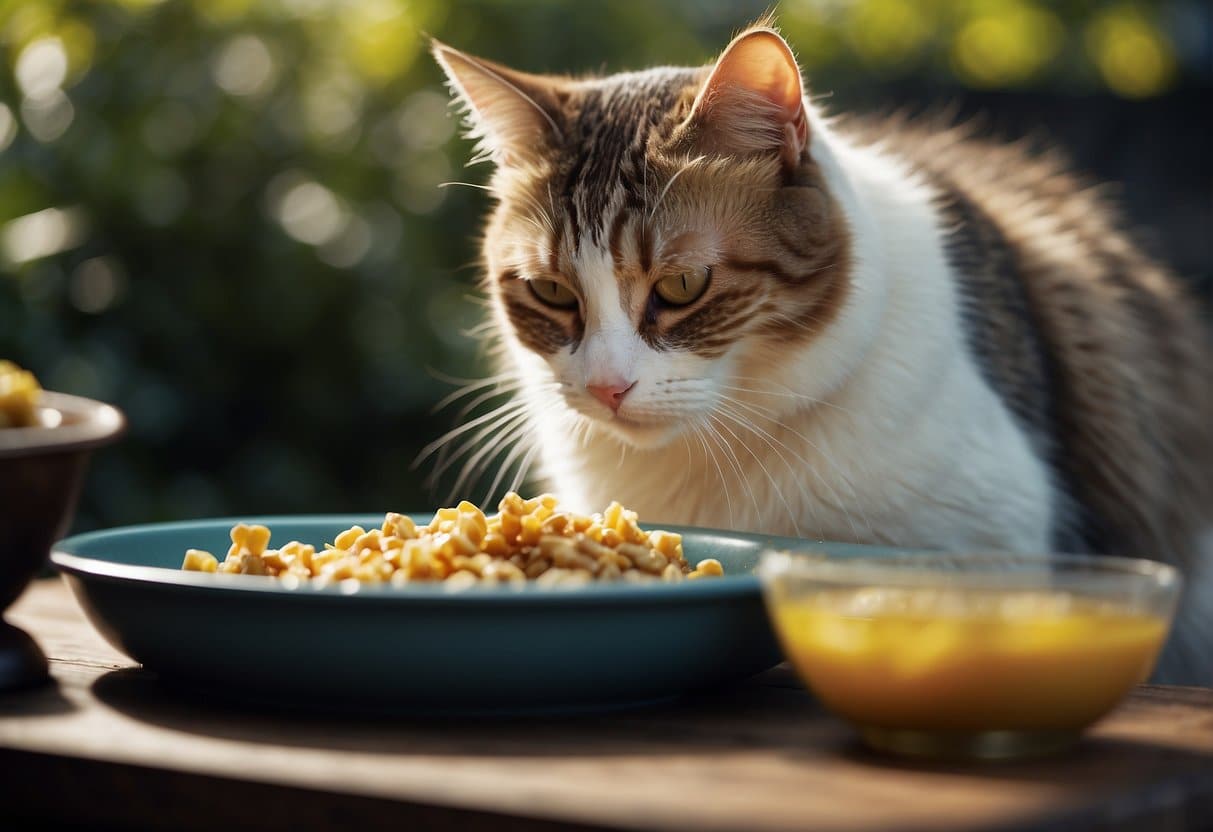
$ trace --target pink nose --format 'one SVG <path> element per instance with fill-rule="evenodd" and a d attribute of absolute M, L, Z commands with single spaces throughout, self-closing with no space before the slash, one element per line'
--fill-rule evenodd
<path fill-rule="evenodd" d="M 609 407 L 614 411 L 618 410 L 625 395 L 634 387 L 636 382 L 627 383 L 612 383 L 600 385 L 594 384 L 587 384 L 586 389 L 598 400 Z"/>

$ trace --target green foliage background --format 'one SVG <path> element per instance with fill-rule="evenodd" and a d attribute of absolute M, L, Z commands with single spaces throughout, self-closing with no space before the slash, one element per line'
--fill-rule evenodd
<path fill-rule="evenodd" d="M 128 413 L 131 432 L 120 447 L 97 455 L 77 527 L 223 514 L 419 508 L 435 501 L 410 463 L 455 417 L 431 409 L 452 388 L 440 375 L 474 377 L 486 370 L 477 339 L 462 334 L 478 321 L 474 238 L 487 202 L 477 190 L 437 187 L 450 179 L 482 181 L 485 169 L 461 170 L 469 148 L 455 133 L 437 71 L 425 53 L 425 32 L 473 52 L 534 71 L 590 71 L 709 61 L 734 30 L 767 9 L 766 2 L 659 0 L 602 3 L 402 0 L 0 0 L 0 353 L 35 371 L 48 388 L 114 401 Z M 1209 12 L 1204 3 L 1164 2 L 831 0 L 782 3 L 777 12 L 815 90 L 829 91 L 837 108 L 959 98 L 1015 113 L 1033 102 L 1096 101 L 1104 113 L 1209 94 Z M 1207 280 L 1207 242 L 1180 227 L 1174 240 L 1195 240 L 1180 266 Z M 1208 110 L 1191 127 L 1208 139 Z"/>

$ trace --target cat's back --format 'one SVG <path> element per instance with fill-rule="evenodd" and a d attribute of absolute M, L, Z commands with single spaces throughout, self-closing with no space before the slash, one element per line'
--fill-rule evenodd
<path fill-rule="evenodd" d="M 1198 305 L 1179 280 L 1147 256 L 1121 228 L 1115 209 L 1101 192 L 1065 172 L 1063 163 L 1053 154 L 1031 154 L 1021 146 L 972 139 L 962 130 L 911 125 L 903 120 L 847 120 L 839 128 L 854 141 L 875 145 L 903 160 L 936 190 L 945 249 L 957 281 L 968 344 L 988 383 L 999 394 L 1051 468 L 1062 494 L 1063 522 L 1055 543 L 1059 547 L 1190 560 L 1196 535 L 1209 524 L 1213 490 L 1213 395 L 1211 391 L 1209 330 Z"/>

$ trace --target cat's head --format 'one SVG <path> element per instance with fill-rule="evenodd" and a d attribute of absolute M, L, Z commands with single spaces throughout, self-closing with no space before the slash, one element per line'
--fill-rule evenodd
<path fill-rule="evenodd" d="M 548 373 L 560 404 L 635 447 L 657 446 L 726 412 L 744 420 L 748 408 L 769 406 L 781 383 L 773 369 L 817 340 L 846 304 L 850 288 L 850 230 L 813 147 L 818 121 L 807 109 L 799 70 L 788 44 L 773 29 L 759 24 L 735 37 L 712 67 L 661 68 L 594 78 L 556 77 L 519 72 L 435 43 L 433 53 L 446 72 L 483 158 L 496 164 L 490 188 L 497 201 L 483 241 L 487 288 L 514 358 L 534 373 Z"/>

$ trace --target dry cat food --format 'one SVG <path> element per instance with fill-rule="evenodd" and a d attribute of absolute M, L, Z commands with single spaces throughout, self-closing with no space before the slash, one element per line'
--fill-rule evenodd
<path fill-rule="evenodd" d="M 6 360 L 0 360 L 0 429 L 11 427 L 27 427 L 38 423 L 36 408 L 41 388 L 33 374 Z"/>
<path fill-rule="evenodd" d="M 684 558 L 680 534 L 641 530 L 636 513 L 614 502 L 602 514 L 582 515 L 560 510 L 556 497 L 547 494 L 527 500 L 510 491 L 500 502 L 498 514 L 488 515 L 467 500 L 452 508 L 440 508 L 427 525 L 418 525 L 405 515 L 389 513 L 380 528 L 365 529 L 357 525 L 338 534 L 333 542 L 318 552 L 314 546 L 293 540 L 277 549 L 268 549 L 271 533 L 265 526 L 239 524 L 231 530 L 232 544 L 222 564 L 211 553 L 192 549 L 185 554 L 184 570 L 263 575 L 330 582 L 343 580 L 400 585 L 418 581 L 444 581 L 448 587 L 457 588 L 482 583 L 523 583 L 532 578 L 539 585 L 585 584 L 595 580 L 638 582 L 671 582 L 723 575 L 722 565 L 715 559 L 701 560 L 693 570 Z"/>

